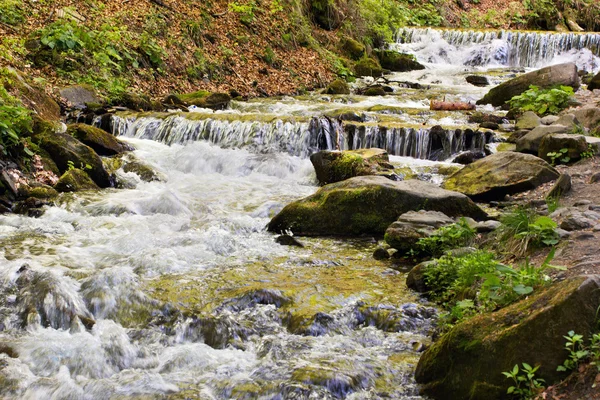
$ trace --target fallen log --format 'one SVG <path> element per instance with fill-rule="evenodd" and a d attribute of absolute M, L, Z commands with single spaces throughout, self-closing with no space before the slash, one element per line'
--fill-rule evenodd
<path fill-rule="evenodd" d="M 475 104 L 468 103 L 464 102 L 451 102 L 431 100 L 430 103 L 430 110 L 452 111 L 465 110 L 473 110 L 476 108 Z"/>

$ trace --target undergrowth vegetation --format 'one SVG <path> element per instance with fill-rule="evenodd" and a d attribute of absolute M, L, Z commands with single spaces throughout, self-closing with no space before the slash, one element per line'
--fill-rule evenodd
<path fill-rule="evenodd" d="M 12 82 L 15 78 L 7 68 L 0 68 L 0 150 L 3 155 L 14 155 L 19 151 L 27 148 L 23 146 L 25 136 L 32 131 L 33 123 L 30 111 L 22 105 L 20 101 L 11 94 L 6 88 L 11 86 Z"/>
<path fill-rule="evenodd" d="M 535 85 L 531 85 L 528 90 L 517 96 L 512 97 L 508 102 L 511 108 L 520 113 L 527 111 L 532 111 L 541 116 L 550 114 L 555 115 L 569 106 L 573 99 L 574 91 L 572 87 L 568 86 L 562 86 L 546 89 L 542 89 Z"/>

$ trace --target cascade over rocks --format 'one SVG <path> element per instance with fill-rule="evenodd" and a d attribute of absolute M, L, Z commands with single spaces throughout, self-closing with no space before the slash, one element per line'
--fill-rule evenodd
<path fill-rule="evenodd" d="M 493 88 L 481 99 L 476 104 L 490 104 L 496 107 L 501 106 L 513 97 L 519 95 L 529 89 L 529 86 L 535 85 L 541 88 L 548 88 L 557 85 L 571 86 L 575 89 L 579 88 L 580 83 L 576 65 L 573 63 L 564 63 L 543 68 L 517 77 L 501 84 Z"/>
<path fill-rule="evenodd" d="M 452 217 L 467 216 L 477 219 L 484 219 L 487 215 L 466 196 L 459 193 L 442 189 L 433 184 L 416 180 L 396 182 L 380 176 L 362 176 L 327 185 L 318 190 L 315 194 L 289 204 L 269 222 L 267 229 L 272 232 L 292 231 L 296 235 L 316 236 L 323 235 L 335 235 L 348 236 L 364 234 L 383 234 L 389 225 L 406 212 L 420 209 L 438 211 Z"/>
<path fill-rule="evenodd" d="M 500 152 L 476 161 L 450 176 L 444 184 L 444 188 L 463 193 L 476 200 L 498 200 L 509 194 L 517 193 L 535 188 L 543 183 L 559 178 L 559 173 L 545 161 L 535 156 L 513 152 Z"/>
<path fill-rule="evenodd" d="M 417 382 L 423 384 L 422 393 L 435 399 L 474 400 L 493 400 L 506 398 L 506 390 L 510 383 L 501 372 L 511 370 L 515 364 L 527 363 L 541 366 L 535 376 L 546 380 L 547 385 L 565 377 L 564 373 L 555 370 L 569 355 L 564 349 L 564 335 L 573 330 L 587 339 L 596 327 L 597 310 L 600 305 L 600 276 L 594 275 L 587 277 L 575 277 L 556 284 L 519 302 L 493 313 L 476 316 L 456 326 L 425 351 L 418 363 L 415 375 Z"/>
<path fill-rule="evenodd" d="M 309 157 L 315 169 L 318 181 L 322 185 L 337 182 L 357 176 L 375 175 L 384 174 L 390 176 L 396 176 L 393 172 L 393 167 L 389 162 L 388 154 L 384 149 L 372 148 L 370 149 L 364 149 L 345 151 L 330 151 L 326 150 L 315 153 Z"/>

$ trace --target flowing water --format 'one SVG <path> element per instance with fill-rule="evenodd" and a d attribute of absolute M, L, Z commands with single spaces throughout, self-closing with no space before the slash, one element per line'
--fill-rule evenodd
<path fill-rule="evenodd" d="M 308 155 L 319 149 L 345 149 L 378 146 L 388 149 L 400 175 L 440 182 L 440 171 L 458 167 L 443 161 L 464 150 L 483 151 L 496 135 L 480 131 L 461 113 L 429 111 L 428 98 L 476 100 L 487 90 L 464 84 L 465 74 L 486 72 L 496 83 L 509 77 L 515 65 L 490 63 L 472 67 L 457 59 L 453 64 L 435 59 L 441 45 L 463 49 L 488 46 L 487 38 L 460 42 L 439 36 L 440 46 L 423 48 L 416 31 L 396 47 L 413 52 L 428 65 L 426 70 L 388 76 L 394 93 L 385 97 L 311 95 L 233 103 L 231 109 L 220 112 L 201 110 L 189 113 L 139 114 L 125 113 L 95 121 L 135 146 L 134 157 L 153 167 L 160 179 L 145 183 L 134 172 L 116 171 L 123 189 L 64 195 L 39 218 L 11 215 L 0 215 L 0 397 L 8 399 L 342 399 L 420 399 L 412 374 L 421 350 L 428 344 L 437 311 L 404 287 L 406 274 L 370 257 L 378 238 L 347 240 L 331 238 L 300 238 L 305 248 L 280 246 L 264 228 L 270 218 L 287 203 L 318 190 Z M 429 89 L 406 89 L 405 81 L 422 83 Z"/>

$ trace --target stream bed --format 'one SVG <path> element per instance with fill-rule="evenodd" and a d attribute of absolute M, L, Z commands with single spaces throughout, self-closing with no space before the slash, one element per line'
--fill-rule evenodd
<path fill-rule="evenodd" d="M 117 171 L 124 188 L 64 195 L 39 218 L 1 214 L 0 218 L 0 397 L 11 399 L 420 399 L 413 375 L 420 353 L 430 342 L 438 311 L 405 287 L 405 273 L 371 257 L 381 238 L 299 238 L 305 247 L 280 246 L 264 227 L 285 204 L 315 192 L 318 187 L 308 155 L 320 149 L 341 149 L 377 146 L 387 148 L 400 175 L 441 183 L 441 170 L 460 167 L 447 161 L 462 150 L 484 150 L 498 135 L 479 131 L 462 113 L 429 111 L 429 98 L 470 101 L 480 98 L 488 89 L 468 85 L 463 78 L 470 73 L 486 74 L 495 85 L 523 70 L 570 59 L 591 71 L 598 70 L 597 35 L 584 42 L 562 39 L 551 55 L 530 64 L 519 61 L 527 57 L 509 57 L 513 36 L 492 35 L 486 38 L 463 31 L 451 35 L 435 30 L 401 31 L 396 49 L 413 52 L 428 69 L 387 76 L 389 80 L 419 82 L 425 89 L 408 89 L 391 82 L 394 93 L 385 97 L 311 95 L 236 102 L 226 111 L 158 114 L 117 113 L 109 123 L 113 133 L 135 146 L 135 157 L 157 170 L 161 180 L 146 183 L 132 172 Z M 438 141 L 430 128 L 440 124 L 447 140 Z M 549 41 L 542 33 L 526 40 Z M 343 114 L 357 116 L 352 120 L 336 118 Z"/>

